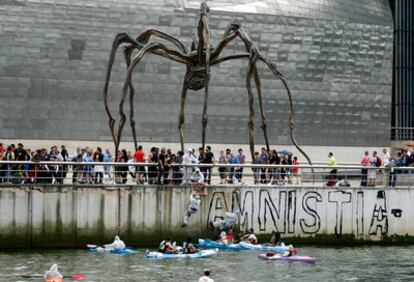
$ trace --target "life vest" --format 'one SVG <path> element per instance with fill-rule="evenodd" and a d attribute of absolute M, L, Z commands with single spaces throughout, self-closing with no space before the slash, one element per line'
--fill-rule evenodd
<path fill-rule="evenodd" d="M 158 251 L 163 253 L 165 252 L 167 248 L 166 243 L 170 241 L 164 240 L 160 243 L 159 248 L 159 250 Z"/>
<path fill-rule="evenodd" d="M 232 235 L 227 235 L 226 238 L 229 243 L 234 241 L 234 236 Z"/>
<path fill-rule="evenodd" d="M 289 256 L 293 256 L 297 255 L 297 251 L 294 249 L 289 249 Z"/>
<path fill-rule="evenodd" d="M 186 253 L 190 253 L 189 244 L 188 242 L 184 241 L 183 244 L 183 252 Z"/>

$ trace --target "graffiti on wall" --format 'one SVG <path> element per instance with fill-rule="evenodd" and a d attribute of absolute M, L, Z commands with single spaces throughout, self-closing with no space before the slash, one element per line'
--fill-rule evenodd
<path fill-rule="evenodd" d="M 340 235 L 351 232 L 358 236 L 363 236 L 367 230 L 369 235 L 388 235 L 388 216 L 393 215 L 396 219 L 402 216 L 402 210 L 398 208 L 392 209 L 389 215 L 387 207 L 386 190 L 377 191 L 376 197 L 371 199 L 373 194 L 362 191 L 344 190 L 331 190 L 327 191 L 315 190 L 306 191 L 291 189 L 242 189 L 231 192 L 214 192 L 211 196 L 209 207 L 207 223 L 213 222 L 224 218 L 226 212 L 237 213 L 240 229 L 245 230 L 251 227 L 265 233 L 275 230 L 284 234 L 294 234 L 298 233 L 309 234 L 324 233 Z M 369 223 L 369 227 L 364 225 Z"/>

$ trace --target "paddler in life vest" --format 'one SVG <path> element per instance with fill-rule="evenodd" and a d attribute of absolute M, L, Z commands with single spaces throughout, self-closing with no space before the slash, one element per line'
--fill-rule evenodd
<path fill-rule="evenodd" d="M 125 243 L 121 240 L 120 240 L 119 236 L 115 236 L 114 242 L 110 244 L 104 245 L 106 251 L 117 250 L 122 250 L 126 248 Z"/>
<path fill-rule="evenodd" d="M 162 241 L 159 246 L 158 251 L 158 252 L 163 253 L 169 254 L 173 254 L 178 252 L 176 246 L 175 247 L 175 242 L 173 243 L 172 244 L 171 239 L 169 236 L 167 239 Z"/>
<path fill-rule="evenodd" d="M 198 250 L 192 243 L 192 238 L 190 237 L 188 237 L 186 241 L 183 242 L 183 253 L 188 254 L 199 252 L 199 248 Z"/>
<path fill-rule="evenodd" d="M 249 228 L 248 233 L 241 237 L 241 241 L 253 244 L 257 244 L 258 242 L 257 238 L 254 232 L 254 230 L 253 228 Z"/>
<path fill-rule="evenodd" d="M 58 269 L 58 265 L 57 264 L 53 264 L 50 269 L 49 271 L 45 272 L 44 276 L 45 282 L 63 282 L 63 276 L 59 273 Z"/>
<path fill-rule="evenodd" d="M 274 247 L 277 246 L 281 246 L 283 244 L 280 233 L 275 231 L 273 231 L 272 234 L 269 244 L 270 245 Z"/>
<path fill-rule="evenodd" d="M 226 239 L 228 244 L 233 244 L 235 239 L 233 234 L 233 230 L 231 229 L 229 229 L 227 233 Z"/>
<path fill-rule="evenodd" d="M 290 246 L 289 245 L 288 250 L 285 251 L 282 255 L 282 256 L 287 257 L 293 256 L 297 255 L 297 251 L 292 247 L 294 246 Z"/>

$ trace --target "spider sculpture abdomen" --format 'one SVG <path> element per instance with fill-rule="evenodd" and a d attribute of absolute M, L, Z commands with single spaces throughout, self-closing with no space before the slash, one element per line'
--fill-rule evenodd
<path fill-rule="evenodd" d="M 196 70 L 188 72 L 185 76 L 184 81 L 185 85 L 189 88 L 188 89 L 194 90 L 198 90 L 203 89 L 206 85 L 208 81 L 208 78 L 206 73 L 204 69 L 200 69 L 202 70 Z"/>

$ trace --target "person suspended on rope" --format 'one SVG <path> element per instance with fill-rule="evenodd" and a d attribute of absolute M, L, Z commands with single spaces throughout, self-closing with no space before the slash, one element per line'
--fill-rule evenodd
<path fill-rule="evenodd" d="M 191 195 L 190 199 L 190 203 L 187 210 L 185 212 L 182 219 L 182 227 L 183 227 L 187 226 L 188 222 L 188 220 L 191 216 L 191 215 L 196 213 L 199 209 L 201 204 L 201 200 L 199 195 Z"/>
<path fill-rule="evenodd" d="M 59 273 L 58 269 L 58 265 L 57 264 L 53 264 L 49 270 L 45 272 L 44 276 L 45 282 L 62 282 L 63 280 L 63 276 Z"/>
<path fill-rule="evenodd" d="M 202 172 L 201 172 L 199 168 L 196 168 L 192 174 L 191 175 L 191 182 L 196 185 L 204 185 L 204 176 Z"/>
<path fill-rule="evenodd" d="M 125 243 L 121 240 L 120 240 L 119 236 L 115 236 L 114 242 L 113 243 L 104 245 L 106 251 L 117 250 L 122 250 L 126 248 Z"/>
<path fill-rule="evenodd" d="M 237 221 L 237 214 L 235 213 L 226 212 L 225 214 L 226 218 L 224 219 L 218 220 L 213 223 L 212 222 L 213 227 L 218 229 L 221 230 L 233 228 L 236 225 Z"/>

